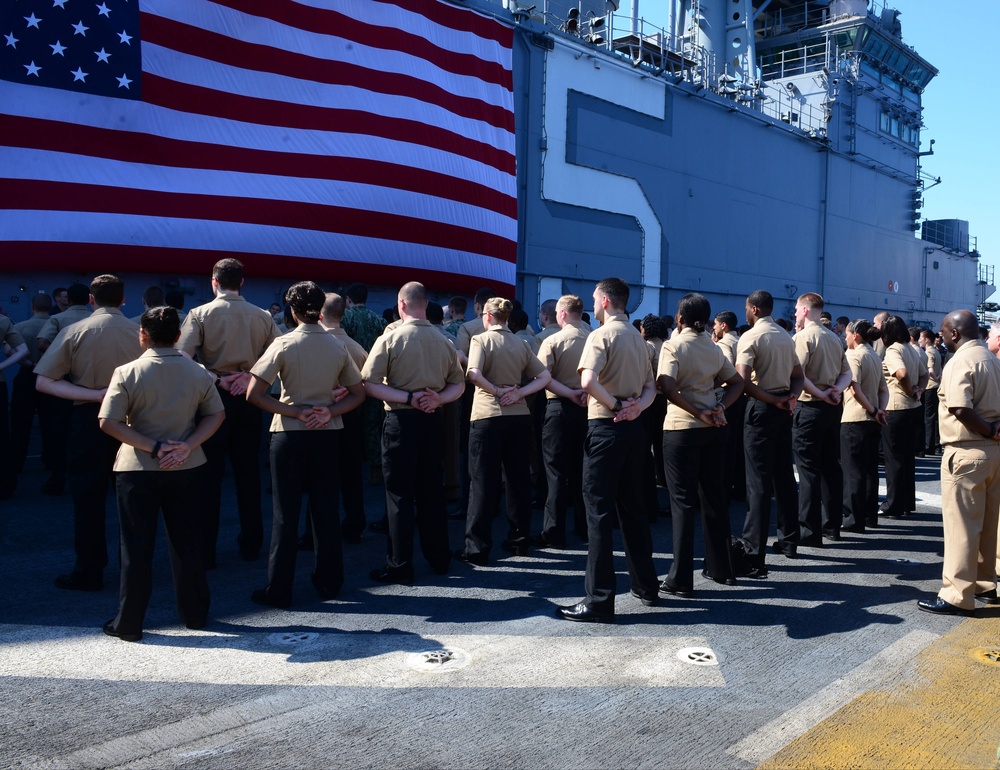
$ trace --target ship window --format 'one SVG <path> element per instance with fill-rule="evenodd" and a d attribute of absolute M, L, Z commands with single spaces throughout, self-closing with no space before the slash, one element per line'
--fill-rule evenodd
<path fill-rule="evenodd" d="M 931 76 L 927 69 L 922 65 L 912 60 L 904 75 L 919 88 L 925 87 L 930 80 Z"/>
<path fill-rule="evenodd" d="M 921 99 L 920 94 L 915 90 L 911 88 L 904 86 L 903 91 L 903 96 L 908 100 L 914 102 L 919 106 Z"/>
<path fill-rule="evenodd" d="M 880 115 L 880 130 L 887 133 L 891 132 L 891 117 L 888 113 L 883 111 Z"/>
<path fill-rule="evenodd" d="M 857 34 L 857 29 L 850 30 L 836 33 L 833 36 L 834 44 L 841 49 L 853 49 Z"/>
<path fill-rule="evenodd" d="M 883 78 L 883 83 L 889 91 L 891 90 L 899 94 L 903 93 L 902 92 L 902 84 L 892 76 L 888 76 Z"/>
<path fill-rule="evenodd" d="M 889 52 L 890 48 L 888 44 L 875 35 L 870 35 L 865 43 L 864 49 L 865 53 L 869 54 L 874 60 L 882 60 L 885 55 Z"/>

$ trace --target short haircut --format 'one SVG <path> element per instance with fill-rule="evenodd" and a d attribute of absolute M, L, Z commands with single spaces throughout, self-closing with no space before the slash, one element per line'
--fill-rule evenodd
<path fill-rule="evenodd" d="M 244 276 L 244 264 L 235 258 L 227 258 L 219 261 L 213 266 L 212 277 L 219 285 L 223 289 L 229 291 L 238 291 L 242 283 Z"/>
<path fill-rule="evenodd" d="M 483 287 L 477 291 L 474 297 L 474 304 L 480 307 L 484 307 L 486 302 L 490 299 L 497 296 L 496 290 L 491 287 Z"/>
<path fill-rule="evenodd" d="M 546 318 L 551 319 L 550 323 L 555 321 L 555 316 L 558 300 L 554 299 L 547 299 L 540 305 L 540 314 L 544 314 Z"/>
<path fill-rule="evenodd" d="M 932 330 L 928 329 L 921 329 L 920 333 L 920 337 L 925 338 L 933 342 L 935 338 L 935 334 Z"/>
<path fill-rule="evenodd" d="M 882 333 L 882 337 L 887 347 L 897 342 L 907 345 L 910 340 L 909 330 L 902 318 L 895 316 L 889 316 L 882 325 L 881 329 Z"/>
<path fill-rule="evenodd" d="M 146 332 L 153 347 L 172 347 L 178 339 L 180 327 L 180 318 L 176 308 L 168 306 L 158 306 L 147 310 L 140 316 L 140 328 Z"/>
<path fill-rule="evenodd" d="M 556 308 L 565 310 L 569 314 L 578 316 L 582 314 L 584 310 L 584 304 L 582 299 L 575 295 L 564 295 L 556 302 Z"/>
<path fill-rule="evenodd" d="M 910 327 L 909 332 L 911 341 L 915 342 L 919 340 L 922 329 L 919 327 Z"/>
<path fill-rule="evenodd" d="M 428 301 L 426 307 L 426 320 L 433 325 L 440 325 L 444 319 L 444 312 L 443 308 L 438 302 Z"/>
<path fill-rule="evenodd" d="M 426 306 L 427 300 L 427 294 L 426 289 L 422 283 L 415 282 L 409 282 L 402 286 L 398 293 L 399 298 L 404 300 L 409 304 L 419 307 Z"/>
<path fill-rule="evenodd" d="M 32 310 L 43 312 L 49 312 L 53 305 L 52 297 L 42 291 L 33 295 L 31 302 Z"/>
<path fill-rule="evenodd" d="M 142 300 L 147 308 L 159 307 L 165 304 L 164 290 L 158 285 L 151 285 L 145 289 L 142 296 Z"/>
<path fill-rule="evenodd" d="M 841 316 L 836 319 L 836 323 L 841 327 L 846 329 L 847 325 L 852 321 L 846 316 Z"/>
<path fill-rule="evenodd" d="M 514 309 L 513 303 L 509 300 L 501 297 L 493 297 L 486 300 L 483 306 L 483 313 L 489 312 L 492 316 L 501 323 L 506 323 Z"/>
<path fill-rule="evenodd" d="M 84 305 L 88 304 L 90 295 L 90 287 L 81 283 L 73 283 L 66 289 L 68 301 L 70 305 Z"/>
<path fill-rule="evenodd" d="M 876 313 L 873 319 L 873 323 L 878 322 L 880 318 L 884 321 L 886 319 L 891 315 L 888 311 L 881 311 Z"/>
<path fill-rule="evenodd" d="M 353 304 L 363 304 L 367 302 L 368 294 L 368 288 L 366 285 L 359 283 L 353 283 L 345 289 L 345 296 L 350 299 Z"/>
<path fill-rule="evenodd" d="M 507 321 L 509 330 L 516 333 L 527 328 L 529 321 L 528 314 L 522 309 L 515 309 L 511 311 Z"/>
<path fill-rule="evenodd" d="M 860 318 L 853 321 L 849 321 L 844 325 L 847 332 L 858 334 L 867 345 L 882 337 L 882 332 L 865 319 Z"/>
<path fill-rule="evenodd" d="M 728 327 L 729 330 L 736 331 L 738 326 L 738 319 L 734 311 L 720 311 L 715 317 L 716 321 L 723 324 Z"/>
<path fill-rule="evenodd" d="M 344 299 L 341 295 L 334 293 L 326 293 L 325 300 L 321 313 L 323 318 L 329 320 L 341 320 L 346 310 L 346 303 Z"/>
<path fill-rule="evenodd" d="M 668 329 L 672 329 L 675 325 L 675 321 L 674 316 L 669 314 L 666 314 L 660 317 L 666 325 Z"/>
<path fill-rule="evenodd" d="M 94 278 L 90 285 L 89 292 L 94 298 L 95 303 L 102 307 L 119 307 L 124 299 L 124 281 L 119 277 L 112 274 L 103 274 Z"/>
<path fill-rule="evenodd" d="M 59 294 L 67 291 L 67 287 L 56 287 L 52 292 L 52 297 L 54 297 Z"/>
<path fill-rule="evenodd" d="M 832 314 L 828 311 L 823 310 L 820 314 L 821 318 L 829 321 L 832 322 L 833 320 Z"/>
<path fill-rule="evenodd" d="M 318 285 L 311 281 L 304 281 L 293 284 L 285 293 L 285 302 L 292 309 L 307 323 L 318 323 L 321 311 L 326 299 L 326 295 Z"/>
<path fill-rule="evenodd" d="M 814 292 L 808 292 L 801 295 L 797 300 L 797 304 L 810 308 L 812 310 L 818 309 L 822 310 L 824 303 L 822 296 Z"/>
<path fill-rule="evenodd" d="M 468 303 L 465 297 L 456 296 L 451 298 L 448 304 L 449 310 L 455 313 L 464 315 L 467 309 Z"/>
<path fill-rule="evenodd" d="M 690 293 L 679 299 L 677 311 L 677 315 L 683 318 L 685 326 L 693 329 L 699 333 L 703 332 L 711 317 L 711 307 L 708 299 L 699 293 Z"/>
<path fill-rule="evenodd" d="M 169 289 L 164 294 L 164 300 L 166 304 L 179 310 L 184 308 L 185 301 L 185 296 L 182 290 L 176 289 Z"/>
<path fill-rule="evenodd" d="M 661 317 L 655 314 L 648 314 L 640 320 L 640 330 L 646 338 L 666 339 L 669 333 L 669 331 Z"/>
<path fill-rule="evenodd" d="M 612 277 L 603 279 L 596 284 L 596 290 L 604 294 L 609 300 L 612 306 L 617 309 L 625 310 L 629 297 L 630 292 L 628 283 L 621 279 Z"/>
<path fill-rule="evenodd" d="M 757 308 L 766 315 L 771 315 L 773 311 L 773 297 L 767 290 L 756 290 L 749 295 L 747 299 L 748 305 Z"/>

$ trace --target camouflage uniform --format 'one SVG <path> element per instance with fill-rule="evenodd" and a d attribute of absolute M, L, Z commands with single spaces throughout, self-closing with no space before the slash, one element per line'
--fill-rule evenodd
<path fill-rule="evenodd" d="M 464 318 L 463 320 L 455 320 L 444 326 L 444 330 L 451 338 L 456 339 L 457 337 L 458 330 L 465 322 Z"/>
<path fill-rule="evenodd" d="M 375 340 L 380 337 L 386 325 L 384 318 L 362 305 L 356 305 L 346 310 L 341 321 L 341 327 L 347 334 L 364 348 L 366 352 L 370 352 Z M 385 412 L 381 401 L 369 398 L 361 407 L 365 423 L 365 454 L 371 468 L 381 468 L 381 432 Z"/>

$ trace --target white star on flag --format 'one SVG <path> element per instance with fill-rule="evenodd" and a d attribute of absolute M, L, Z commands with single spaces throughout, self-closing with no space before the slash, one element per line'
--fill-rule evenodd
<path fill-rule="evenodd" d="M 56 44 L 50 44 L 50 49 L 51 47 L 54 55 L 59 55 L 64 57 L 64 52 L 68 47 L 61 45 L 61 42 L 57 40 Z"/>
<path fill-rule="evenodd" d="M 62 9 L 65 9 L 65 4 L 68 0 L 53 0 L 53 7 L 58 7 Z"/>
<path fill-rule="evenodd" d="M 33 75 L 38 77 L 38 73 L 42 68 L 35 65 L 33 59 L 30 64 L 24 65 L 27 70 L 27 75 Z"/>
<path fill-rule="evenodd" d="M 101 5 L 96 6 L 98 11 L 98 15 L 102 15 L 109 18 L 110 14 L 110 10 L 102 1 Z"/>
<path fill-rule="evenodd" d="M 36 17 L 33 11 L 30 17 L 23 17 L 27 23 L 27 27 L 34 27 L 39 30 L 39 24 L 42 19 Z"/>
<path fill-rule="evenodd" d="M 94 52 L 99 62 L 109 63 L 109 58 L 111 54 L 107 53 L 103 47 L 100 52 Z"/>
<path fill-rule="evenodd" d="M 121 33 L 117 33 L 120 39 L 120 42 L 126 44 L 130 45 L 130 41 L 132 38 L 132 36 L 129 36 L 124 29 Z"/>
<path fill-rule="evenodd" d="M 134 81 L 127 78 L 126 74 L 122 73 L 124 74 L 120 77 L 115 79 L 118 81 L 120 88 L 123 87 L 129 90 L 129 84 Z"/>
<path fill-rule="evenodd" d="M 78 81 L 85 82 L 85 79 L 89 73 L 83 72 L 81 67 L 78 66 L 77 71 L 71 71 L 74 77 L 74 82 Z"/>
<path fill-rule="evenodd" d="M 20 41 L 16 38 L 15 38 L 12 32 L 5 36 L 6 40 L 6 45 L 12 47 L 16 48 L 16 43 Z"/>
<path fill-rule="evenodd" d="M 77 24 L 71 25 L 75 29 L 74 35 L 79 34 L 85 37 L 86 35 L 86 31 L 90 28 L 85 26 L 81 20 Z"/>

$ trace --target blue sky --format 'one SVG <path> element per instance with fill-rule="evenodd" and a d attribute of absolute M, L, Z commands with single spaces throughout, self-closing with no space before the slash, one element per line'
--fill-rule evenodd
<path fill-rule="evenodd" d="M 970 236 L 976 238 L 983 261 L 996 266 L 996 280 L 1000 282 L 1000 195 L 987 187 L 991 183 L 1000 183 L 1000 152 L 997 128 L 1000 123 L 1000 109 L 989 106 L 995 98 L 991 92 L 994 80 L 988 52 L 996 46 L 996 20 L 1000 5 L 996 0 L 886 0 L 886 4 L 899 10 L 903 40 L 940 71 L 924 92 L 924 129 L 921 136 L 921 150 L 927 150 L 931 139 L 935 139 L 934 155 L 923 158 L 922 171 L 933 177 L 941 177 L 942 183 L 925 192 L 922 214 L 926 219 L 964 219 L 969 221 Z M 664 0 L 640 0 L 640 14 L 648 21 L 663 25 L 666 21 Z M 623 0 L 620 10 L 627 14 L 630 4 Z"/>

